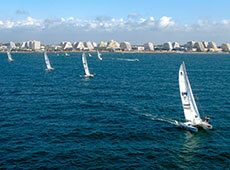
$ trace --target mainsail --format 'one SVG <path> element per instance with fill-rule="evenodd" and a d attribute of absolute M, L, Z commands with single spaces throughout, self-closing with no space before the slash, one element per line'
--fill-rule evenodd
<path fill-rule="evenodd" d="M 102 60 L 101 54 L 97 49 L 98 59 L 101 60 Z"/>
<path fill-rule="evenodd" d="M 8 61 L 11 61 L 9 62 L 13 61 L 12 56 L 11 58 L 10 50 L 7 50 Z"/>
<path fill-rule="evenodd" d="M 48 57 L 46 52 L 44 52 L 44 56 L 47 68 L 47 70 L 53 70 L 53 68 L 52 68 Z"/>
<path fill-rule="evenodd" d="M 86 56 L 84 52 L 82 55 L 82 60 L 85 72 L 86 76 L 90 76 L 92 74 L 90 74 L 88 66 Z"/>
<path fill-rule="evenodd" d="M 184 62 L 183 62 L 180 67 L 179 72 L 179 85 L 181 98 L 184 111 L 185 118 L 186 120 L 191 122 L 195 124 L 199 124 L 202 120 L 201 120 L 199 112 L 194 98 L 193 94 L 188 77 L 185 66 Z"/>

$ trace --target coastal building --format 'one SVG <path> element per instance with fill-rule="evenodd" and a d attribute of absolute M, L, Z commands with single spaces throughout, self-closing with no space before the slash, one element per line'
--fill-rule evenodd
<path fill-rule="evenodd" d="M 138 52 L 144 51 L 145 49 L 145 47 L 143 46 L 138 46 L 137 49 Z"/>
<path fill-rule="evenodd" d="M 132 50 L 140 52 L 145 50 L 145 47 L 140 45 L 133 45 L 132 48 Z"/>
<path fill-rule="evenodd" d="M 119 49 L 120 48 L 120 44 L 114 40 L 111 40 L 108 42 L 107 49 Z"/>
<path fill-rule="evenodd" d="M 173 49 L 172 44 L 172 42 L 166 42 L 165 44 L 164 42 L 162 49 L 165 50 L 171 51 Z"/>
<path fill-rule="evenodd" d="M 208 48 L 208 42 L 206 41 L 201 42 L 203 43 L 204 48 Z"/>
<path fill-rule="evenodd" d="M 222 51 L 226 52 L 230 52 L 230 43 L 225 43 L 221 45 L 221 47 Z"/>
<path fill-rule="evenodd" d="M 8 48 L 11 49 L 15 49 L 16 47 L 15 43 L 11 41 L 10 42 Z"/>
<path fill-rule="evenodd" d="M 88 41 L 84 43 L 85 49 L 92 50 L 94 49 L 94 47 L 90 41 Z"/>
<path fill-rule="evenodd" d="M 71 43 L 72 42 L 65 41 L 63 42 L 61 42 L 60 46 L 61 46 L 63 50 L 72 49 L 73 47 Z"/>
<path fill-rule="evenodd" d="M 61 50 L 63 48 L 59 45 L 53 45 L 52 44 L 51 49 L 56 51 L 57 50 Z"/>
<path fill-rule="evenodd" d="M 180 49 L 180 44 L 178 42 L 174 42 L 172 43 L 172 47 L 175 51 L 176 50 Z"/>
<path fill-rule="evenodd" d="M 149 42 L 144 44 L 144 49 L 147 51 L 154 51 L 154 47 L 153 43 Z"/>
<path fill-rule="evenodd" d="M 82 50 L 85 49 L 84 43 L 80 41 L 78 42 L 74 42 L 73 44 L 73 48 L 78 50 Z"/>
<path fill-rule="evenodd" d="M 187 41 L 186 47 L 188 51 L 193 51 L 193 48 L 195 48 L 195 42 L 193 41 L 189 41 L 188 43 Z"/>
<path fill-rule="evenodd" d="M 127 41 L 123 42 L 120 44 L 120 49 L 128 51 L 131 51 L 132 50 L 131 43 L 129 42 L 125 42 Z"/>
<path fill-rule="evenodd" d="M 201 52 L 205 52 L 206 50 L 204 47 L 202 42 L 196 42 L 194 46 L 196 49 L 196 51 Z"/>
<path fill-rule="evenodd" d="M 27 49 L 31 49 L 31 42 L 29 41 L 28 40 L 25 44 L 25 46 Z"/>
<path fill-rule="evenodd" d="M 26 42 L 22 42 L 20 45 L 20 49 L 25 49 L 26 47 Z"/>
<path fill-rule="evenodd" d="M 92 44 L 94 48 L 97 48 L 97 44 L 98 43 L 94 42 Z"/>
<path fill-rule="evenodd" d="M 32 40 L 34 41 L 30 41 L 30 46 L 31 44 L 30 48 L 33 50 L 40 50 L 41 45 L 40 41 L 38 41 Z"/>
<path fill-rule="evenodd" d="M 107 42 L 101 41 L 98 46 L 100 48 L 106 48 L 107 46 Z"/>
<path fill-rule="evenodd" d="M 218 51 L 218 50 L 217 46 L 215 42 L 208 42 L 208 47 L 207 45 L 208 50 L 214 52 Z"/>

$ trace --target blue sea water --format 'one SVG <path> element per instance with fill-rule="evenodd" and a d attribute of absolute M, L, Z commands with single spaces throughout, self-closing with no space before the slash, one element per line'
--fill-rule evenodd
<path fill-rule="evenodd" d="M 81 53 L 70 53 L 70 57 L 63 54 L 48 53 L 51 63 L 55 70 L 50 72 L 45 71 L 45 64 L 43 54 L 35 53 L 13 53 L 14 62 L 8 62 L 6 54 L 0 54 L 0 169 L 37 169 L 41 168 L 62 169 L 101 169 L 105 168 L 112 169 L 162 169 L 166 168 L 185 169 L 228 169 L 230 165 L 230 69 L 230 54 L 136 54 L 102 53 L 103 61 L 98 61 L 95 53 L 88 57 L 88 64 L 91 72 L 96 74 L 94 78 L 86 79 L 79 76 L 84 74 L 81 58 Z M 213 130 L 200 130 L 197 134 L 185 130 L 179 129 L 172 123 L 176 120 L 185 121 L 179 93 L 178 80 L 178 69 L 183 60 L 186 66 L 191 85 L 196 99 L 199 110 L 202 116 L 207 115 L 211 117 L 210 123 L 214 126 Z M 121 60 L 116 58 L 138 58 L 140 62 Z"/>

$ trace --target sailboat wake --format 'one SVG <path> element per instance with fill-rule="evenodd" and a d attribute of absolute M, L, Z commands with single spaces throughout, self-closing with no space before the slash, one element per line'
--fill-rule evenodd
<path fill-rule="evenodd" d="M 164 122 L 170 124 L 177 125 L 177 121 L 175 120 L 163 118 L 157 117 L 150 114 L 142 114 L 145 116 L 151 118 L 151 120 L 156 121 Z"/>
<path fill-rule="evenodd" d="M 117 60 L 130 61 L 139 61 L 139 59 L 135 58 L 134 59 L 120 58 L 112 58 L 113 60 Z"/>

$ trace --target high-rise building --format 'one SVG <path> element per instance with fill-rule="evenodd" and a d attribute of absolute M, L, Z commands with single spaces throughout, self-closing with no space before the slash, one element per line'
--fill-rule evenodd
<path fill-rule="evenodd" d="M 84 43 L 84 45 L 87 49 L 92 50 L 94 49 L 94 47 L 90 41 L 88 41 Z"/>
<path fill-rule="evenodd" d="M 221 45 L 222 51 L 226 52 L 230 52 L 230 43 L 225 43 Z"/>
<path fill-rule="evenodd" d="M 207 48 L 212 51 L 218 51 L 218 50 L 217 46 L 215 42 L 209 42 Z"/>
<path fill-rule="evenodd" d="M 71 43 L 72 42 L 65 41 L 64 42 L 60 42 L 62 43 L 60 44 L 63 50 L 70 49 L 74 48 L 73 47 Z"/>
<path fill-rule="evenodd" d="M 202 42 L 196 42 L 194 46 L 197 50 L 199 52 L 205 52 L 206 50 L 204 47 Z"/>
<path fill-rule="evenodd" d="M 84 43 L 80 41 L 79 42 L 75 42 L 73 43 L 73 47 L 78 50 L 82 50 L 85 49 Z"/>
<path fill-rule="evenodd" d="M 131 51 L 132 50 L 131 43 L 129 42 L 125 42 L 127 41 L 123 42 L 120 44 L 120 48 L 123 50 Z"/>
<path fill-rule="evenodd" d="M 106 48 L 107 46 L 107 42 L 101 41 L 98 46 L 100 48 Z"/>
<path fill-rule="evenodd" d="M 145 43 L 144 46 L 145 50 L 148 51 L 154 51 L 154 47 L 153 43 L 149 42 L 147 43 Z"/>
<path fill-rule="evenodd" d="M 171 42 L 167 42 L 165 43 L 164 43 L 162 48 L 164 49 L 162 50 L 166 50 L 171 51 L 173 49 L 172 44 Z"/>
<path fill-rule="evenodd" d="M 180 44 L 177 42 L 173 42 L 172 44 L 172 48 L 175 49 L 179 49 L 180 48 Z"/>
<path fill-rule="evenodd" d="M 38 41 L 32 40 L 34 41 L 30 41 L 31 46 L 30 46 L 32 50 L 40 50 L 41 46 L 41 45 L 40 41 Z"/>
<path fill-rule="evenodd" d="M 119 49 L 120 48 L 120 44 L 114 40 L 110 40 L 108 43 L 107 49 Z"/>
<path fill-rule="evenodd" d="M 16 47 L 16 46 L 14 42 L 10 41 L 8 48 L 11 49 L 17 48 Z"/>

